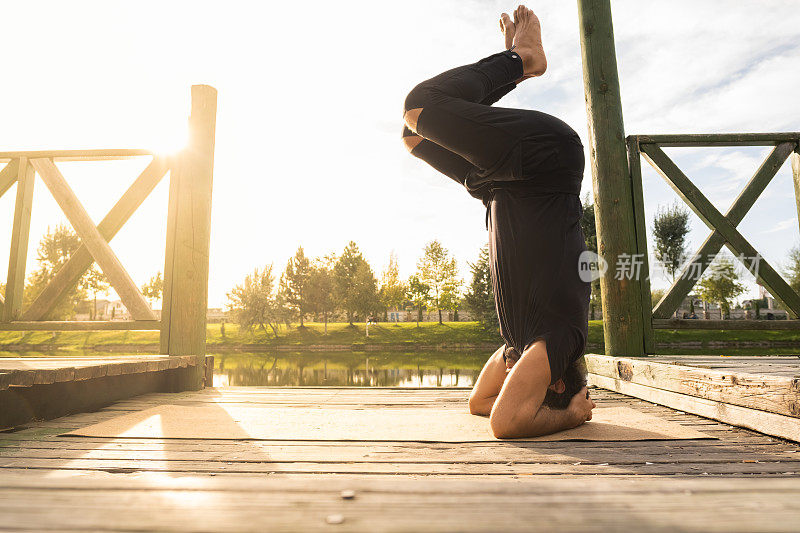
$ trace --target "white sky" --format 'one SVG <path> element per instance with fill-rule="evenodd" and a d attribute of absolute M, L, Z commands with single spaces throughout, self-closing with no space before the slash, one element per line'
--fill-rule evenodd
<path fill-rule="evenodd" d="M 209 306 L 223 306 L 226 292 L 251 269 L 273 261 L 279 272 L 300 243 L 311 257 L 339 251 L 354 239 L 379 275 L 395 249 L 403 277 L 412 273 L 425 242 L 437 238 L 456 255 L 464 276 L 486 238 L 483 206 L 458 186 L 406 153 L 399 138 L 404 95 L 418 82 L 454 66 L 472 62 L 503 48 L 497 20 L 501 10 L 512 11 L 516 4 L 485 0 L 378 2 L 359 1 L 286 3 L 264 2 L 28 2 L 6 2 L 0 44 L 4 52 L 5 83 L 0 86 L 0 149 L 135 148 L 167 149 L 180 145 L 188 113 L 190 84 L 206 83 L 219 89 L 213 209 Z M 641 2 L 613 0 L 626 133 L 800 131 L 800 10 L 790 1 L 708 1 Z M 550 70 L 541 78 L 527 81 L 498 105 L 535 108 L 559 116 L 575 128 L 588 146 L 575 2 L 550 0 L 533 6 L 541 18 Z M 779 271 L 790 247 L 800 241 L 790 170 L 787 162 L 739 228 Z M 764 148 L 674 149 L 668 151 L 723 213 L 767 153 Z M 163 267 L 167 184 L 165 180 L 111 243 L 139 286 Z M 147 161 L 58 164 L 95 221 L 99 221 Z M 47 228 L 65 220 L 42 182 L 37 179 L 28 269 L 35 268 L 36 244 Z M 648 228 L 657 207 L 678 198 L 644 162 Z M 9 250 L 14 191 L 0 198 L 0 250 Z M 705 226 L 692 214 L 692 249 L 707 236 Z M 0 253 L 0 272 L 7 270 L 7 252 Z M 592 190 L 588 164 L 583 192 Z M 654 286 L 665 286 L 664 278 L 655 273 Z"/>

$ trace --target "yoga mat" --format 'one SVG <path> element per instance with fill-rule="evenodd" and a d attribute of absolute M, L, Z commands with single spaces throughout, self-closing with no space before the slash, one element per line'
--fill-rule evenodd
<path fill-rule="evenodd" d="M 364 409 L 268 407 L 164 405 L 123 415 L 70 432 L 64 435 L 95 437 L 207 439 L 294 440 L 323 441 L 403 441 L 426 442 L 487 442 L 496 441 L 490 430 L 488 418 L 472 415 L 464 410 L 449 408 L 398 408 Z M 575 428 L 546 436 L 513 440 L 536 441 L 582 440 L 587 441 L 623 441 L 689 439 L 708 439 L 715 438 L 688 427 L 626 407 L 594 408 L 593 420 Z"/>

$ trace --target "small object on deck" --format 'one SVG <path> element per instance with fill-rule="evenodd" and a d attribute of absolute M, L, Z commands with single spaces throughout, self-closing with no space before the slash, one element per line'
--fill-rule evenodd
<path fill-rule="evenodd" d="M 331 514 L 333 515 L 328 515 L 326 518 L 326 523 L 334 525 L 337 524 L 342 524 L 345 520 L 343 515 L 339 514 Z"/>
<path fill-rule="evenodd" d="M 355 498 L 355 491 L 351 490 L 343 490 L 340 495 L 342 499 L 350 500 Z"/>

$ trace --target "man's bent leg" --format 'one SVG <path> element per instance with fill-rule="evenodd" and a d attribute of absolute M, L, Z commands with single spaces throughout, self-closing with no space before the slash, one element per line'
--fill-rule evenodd
<path fill-rule="evenodd" d="M 404 109 L 404 120 L 411 130 L 469 161 L 473 165 L 482 170 L 489 170 L 499 165 L 517 143 L 527 132 L 517 116 L 518 110 L 493 107 L 479 103 L 514 87 L 513 83 L 522 73 L 522 59 L 513 52 L 504 51 L 485 58 L 474 64 L 454 69 L 417 85 L 406 98 Z"/>
<path fill-rule="evenodd" d="M 413 133 L 408 127 L 404 127 L 402 135 L 404 144 L 411 154 L 421 159 L 426 162 L 432 167 L 455 181 L 463 186 L 469 173 L 475 170 L 475 167 L 468 161 L 456 154 L 424 138 Z"/>

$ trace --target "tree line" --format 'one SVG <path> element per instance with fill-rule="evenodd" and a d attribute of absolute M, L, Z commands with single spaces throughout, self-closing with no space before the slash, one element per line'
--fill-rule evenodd
<path fill-rule="evenodd" d="M 439 241 L 433 240 L 425 246 L 415 273 L 407 279 L 401 279 L 396 254 L 390 254 L 388 266 L 379 279 L 355 242 L 349 242 L 342 252 L 312 259 L 307 257 L 301 245 L 288 261 L 282 273 L 275 272 L 272 264 L 255 269 L 228 293 L 228 310 L 231 318 L 241 326 L 249 329 L 258 328 L 278 335 L 279 325 L 299 322 L 299 328 L 310 317 L 325 324 L 326 333 L 328 320 L 342 318 L 352 326 L 357 321 L 388 319 L 389 310 L 414 310 L 417 322 L 421 321 L 423 311 L 428 309 L 437 311 L 439 323 L 443 323 L 443 312 L 451 312 L 456 316 L 465 296 L 461 295 L 462 281 L 459 277 L 457 261 Z"/>
<path fill-rule="evenodd" d="M 434 240 L 425 245 L 414 274 L 407 279 L 400 279 L 396 255 L 392 252 L 386 269 L 379 278 L 352 240 L 341 253 L 310 259 L 300 246 L 279 275 L 271 264 L 255 270 L 229 292 L 227 306 L 233 320 L 246 328 L 259 327 L 277 334 L 279 325 L 298 321 L 302 327 L 308 317 L 325 322 L 343 319 L 350 323 L 371 318 L 387 320 L 387 311 L 404 310 L 414 312 L 419 323 L 425 310 L 437 311 L 439 322 L 443 322 L 443 312 L 452 313 L 457 320 L 459 310 L 465 309 L 488 330 L 498 328 L 491 279 L 488 245 L 482 246 L 474 263 L 469 263 L 470 279 L 466 287 L 459 277 L 456 260 L 439 241 Z M 654 256 L 673 281 L 688 257 L 689 212 L 677 204 L 657 209 L 651 230 Z M 22 309 L 30 305 L 81 244 L 79 237 L 66 225 L 58 225 L 41 237 L 37 250 L 37 267 L 26 279 Z M 108 293 L 111 286 L 95 262 L 65 294 L 44 319 L 63 320 L 73 318 L 80 308 L 97 320 L 97 297 Z M 719 255 L 695 287 L 695 295 L 705 301 L 719 303 L 724 313 L 729 311 L 732 300 L 743 292 L 733 260 Z M 583 202 L 583 216 L 581 223 L 588 250 L 597 253 L 594 207 L 587 194 Z M 789 285 L 800 293 L 800 249 L 796 246 L 789 250 L 787 264 L 783 270 Z M 163 290 L 163 279 L 159 271 L 140 289 L 151 302 L 160 298 Z M 592 282 L 589 319 L 602 318 L 599 279 Z M 660 299 L 664 290 L 652 290 L 654 304 Z M 6 288 L 0 283 L 0 293 Z"/>

